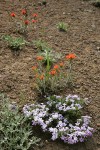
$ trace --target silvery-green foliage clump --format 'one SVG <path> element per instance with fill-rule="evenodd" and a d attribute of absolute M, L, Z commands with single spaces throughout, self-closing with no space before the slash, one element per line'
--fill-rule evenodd
<path fill-rule="evenodd" d="M 3 36 L 3 38 L 6 42 L 7 40 L 8 46 L 9 47 L 13 50 L 17 50 L 15 51 L 20 50 L 21 50 L 26 43 L 26 41 L 21 37 L 16 37 L 16 38 L 8 35 L 4 35 L 6 36 Z"/>
<path fill-rule="evenodd" d="M 7 99 L 5 101 L 5 97 L 0 95 L 0 149 L 3 150 L 28 150 L 35 145 L 40 141 L 40 139 L 32 135 L 32 129 L 29 123 L 27 123 L 27 120 L 25 116 L 22 115 L 24 114 L 20 114 L 17 105 L 15 103 L 11 104 L 9 103 Z"/>
<path fill-rule="evenodd" d="M 72 144 L 79 142 L 84 142 L 84 141 L 87 137 L 91 137 L 94 130 L 94 129 L 89 126 L 90 121 L 91 117 L 89 116 L 82 116 L 81 111 L 81 110 L 83 107 L 83 101 L 79 96 L 75 95 L 69 95 L 64 98 L 60 96 L 55 96 L 47 97 L 47 99 L 48 99 L 46 103 L 35 104 L 25 105 L 23 109 L 23 111 L 26 117 L 30 118 L 32 120 L 32 124 L 33 126 L 40 125 L 43 131 L 46 132 L 46 131 L 51 133 L 51 139 L 53 140 L 60 139 L 64 141 L 65 143 Z"/>

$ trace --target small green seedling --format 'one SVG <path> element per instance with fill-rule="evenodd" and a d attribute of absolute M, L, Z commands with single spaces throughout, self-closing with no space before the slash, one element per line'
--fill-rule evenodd
<path fill-rule="evenodd" d="M 57 28 L 61 31 L 66 32 L 68 29 L 68 24 L 66 24 L 63 22 L 59 22 L 57 26 Z"/>

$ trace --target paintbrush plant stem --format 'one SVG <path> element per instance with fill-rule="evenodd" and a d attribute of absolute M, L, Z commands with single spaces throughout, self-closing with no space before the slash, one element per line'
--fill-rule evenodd
<path fill-rule="evenodd" d="M 68 83 L 72 83 L 73 78 L 72 77 L 72 60 L 69 60 L 69 65 L 68 78 Z"/>

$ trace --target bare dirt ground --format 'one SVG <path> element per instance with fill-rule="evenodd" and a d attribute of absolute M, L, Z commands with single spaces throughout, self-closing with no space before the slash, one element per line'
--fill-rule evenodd
<path fill-rule="evenodd" d="M 47 6 L 40 5 L 39 0 L 31 0 L 27 1 L 23 0 L 16 0 L 13 4 L 13 0 L 10 2 L 7 0 L 0 0 L 0 92 L 5 93 L 12 101 L 16 101 L 20 104 L 31 102 L 37 97 L 37 93 L 33 89 L 34 83 L 33 83 L 31 67 L 33 66 L 36 61 L 35 59 L 37 52 L 34 46 L 27 46 L 20 52 L 19 56 L 14 56 L 11 51 L 1 37 L 4 35 L 8 35 L 19 36 L 14 27 L 13 24 L 9 18 L 9 13 L 14 12 L 20 14 L 21 10 L 25 7 L 26 3 L 30 13 L 38 13 L 38 22 L 33 28 L 29 29 L 27 40 L 29 41 L 41 39 L 46 42 L 52 47 L 54 51 L 59 53 L 61 52 L 63 56 L 69 53 L 74 53 L 78 56 L 74 64 L 75 86 L 72 91 L 66 88 L 60 95 L 65 95 L 70 92 L 70 94 L 74 93 L 79 95 L 84 98 L 87 97 L 91 100 L 91 103 L 87 106 L 85 114 L 91 115 L 92 119 L 92 126 L 95 128 L 95 132 L 93 138 L 88 140 L 84 143 L 80 143 L 72 146 L 64 144 L 58 141 L 56 142 L 49 141 L 49 140 L 45 142 L 44 146 L 36 149 L 47 150 L 100 150 L 100 9 L 93 6 L 89 1 L 75 0 L 47 0 Z M 69 28 L 66 33 L 62 32 L 59 32 L 57 28 L 57 24 L 62 21 L 69 24 Z"/>

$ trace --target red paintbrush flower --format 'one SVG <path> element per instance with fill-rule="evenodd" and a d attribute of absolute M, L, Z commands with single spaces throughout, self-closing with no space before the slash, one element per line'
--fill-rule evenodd
<path fill-rule="evenodd" d="M 24 9 L 20 12 L 24 15 L 26 15 L 27 11 Z"/>
<path fill-rule="evenodd" d="M 26 20 L 24 21 L 25 25 L 28 25 L 30 23 L 28 22 L 30 21 Z"/>
<path fill-rule="evenodd" d="M 39 15 L 35 13 L 34 12 L 33 17 L 37 17 Z"/>
<path fill-rule="evenodd" d="M 15 17 L 16 16 L 15 13 L 12 12 L 10 15 L 12 16 L 10 17 Z"/>
<path fill-rule="evenodd" d="M 36 23 L 37 21 L 36 20 L 32 20 L 32 23 Z"/>

